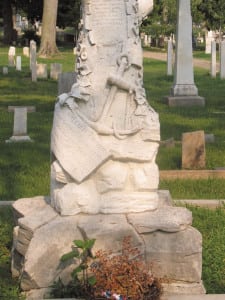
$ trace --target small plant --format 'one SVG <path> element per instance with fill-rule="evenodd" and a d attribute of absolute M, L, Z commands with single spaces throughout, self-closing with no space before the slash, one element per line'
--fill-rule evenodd
<path fill-rule="evenodd" d="M 71 252 L 65 254 L 61 257 L 61 261 L 64 262 L 74 259 L 79 260 L 79 263 L 71 273 L 72 280 L 68 285 L 64 285 L 64 284 L 60 278 L 52 286 L 51 296 L 58 297 L 83 297 L 89 300 L 93 299 L 93 286 L 96 282 L 95 277 L 93 276 L 89 276 L 88 271 L 89 266 L 88 261 L 93 258 L 91 253 L 91 249 L 95 243 L 95 239 L 90 239 L 88 240 L 77 240 L 73 241 L 74 245 Z"/>
<path fill-rule="evenodd" d="M 91 265 L 91 270 L 95 276 L 96 280 L 95 289 L 95 296 L 104 295 L 109 299 L 153 300 L 159 299 L 162 292 L 162 289 L 159 281 L 150 273 L 145 264 L 143 258 L 138 248 L 132 247 L 131 242 L 131 237 L 125 237 L 122 244 L 122 253 L 118 255 L 114 255 L 110 252 L 99 250 L 96 254 L 96 262 Z"/>

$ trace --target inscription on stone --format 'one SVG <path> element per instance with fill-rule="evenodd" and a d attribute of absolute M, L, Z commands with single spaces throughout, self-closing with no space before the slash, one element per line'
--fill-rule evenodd
<path fill-rule="evenodd" d="M 117 0 L 96 0 L 91 3 L 91 26 L 94 31 L 95 42 L 103 44 L 108 43 L 114 42 L 118 40 L 123 40 L 127 31 L 127 27 L 125 13 L 125 6 L 123 1 Z"/>

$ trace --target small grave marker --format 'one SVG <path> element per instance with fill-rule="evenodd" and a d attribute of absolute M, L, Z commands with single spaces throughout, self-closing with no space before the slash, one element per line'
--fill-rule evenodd
<path fill-rule="evenodd" d="M 56 63 L 52 63 L 50 66 L 50 78 L 57 80 L 58 80 L 59 74 L 63 73 L 62 72 L 62 64 Z"/>
<path fill-rule="evenodd" d="M 36 42 L 32 40 L 31 42 L 30 40 L 30 64 L 32 79 L 33 82 L 36 82 L 37 80 L 37 74 L 36 57 Z"/>
<path fill-rule="evenodd" d="M 16 59 L 16 70 L 21 71 L 21 56 L 17 56 Z"/>
<path fill-rule="evenodd" d="M 183 133 L 182 138 L 182 168 L 185 169 L 192 169 L 205 168 L 205 156 L 206 158 L 205 149 L 205 136 L 204 131 L 194 131 L 196 132 L 191 132 Z"/>
<path fill-rule="evenodd" d="M 30 137 L 28 136 L 27 131 L 27 112 L 35 112 L 36 110 L 34 106 L 29 106 L 25 107 L 21 106 L 9 106 L 8 108 L 8 112 L 14 112 L 14 117 L 13 136 L 8 140 L 6 140 L 7 143 L 12 142 L 21 142 L 32 141 Z"/>
<path fill-rule="evenodd" d="M 3 67 L 3 74 L 6 75 L 8 74 L 8 67 Z"/>
<path fill-rule="evenodd" d="M 36 65 L 37 69 L 37 78 L 48 78 L 47 65 L 48 64 L 38 64 Z"/>
<path fill-rule="evenodd" d="M 29 51 L 29 47 L 24 47 L 23 50 L 23 55 L 27 57 L 29 57 L 30 56 Z"/>
<path fill-rule="evenodd" d="M 72 85 L 76 82 L 76 73 L 74 72 L 64 72 L 60 74 L 59 73 L 58 82 L 58 95 L 59 95 L 63 93 L 68 93 L 71 89 Z"/>
<path fill-rule="evenodd" d="M 212 41 L 211 46 L 211 77 L 215 78 L 216 76 L 216 42 L 214 41 Z"/>

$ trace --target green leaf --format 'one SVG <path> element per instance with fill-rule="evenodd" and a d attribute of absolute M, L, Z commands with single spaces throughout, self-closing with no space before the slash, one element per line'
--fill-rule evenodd
<path fill-rule="evenodd" d="M 85 241 L 81 240 L 77 240 L 73 241 L 76 246 L 81 249 L 84 249 L 85 247 Z"/>
<path fill-rule="evenodd" d="M 95 285 L 97 281 L 95 276 L 90 276 L 88 279 L 88 283 L 92 286 L 94 286 Z"/>
<path fill-rule="evenodd" d="M 78 276 L 76 275 L 82 271 L 82 268 L 83 267 L 79 266 L 75 268 L 71 274 L 73 277 L 76 276 Z"/>
<path fill-rule="evenodd" d="M 65 254 L 61 257 L 61 261 L 63 262 L 73 258 L 76 257 L 76 259 L 79 255 L 79 251 L 78 253 L 77 249 L 74 249 L 74 250 L 70 252 Z"/>
<path fill-rule="evenodd" d="M 93 246 L 96 240 L 97 239 L 88 239 L 90 240 L 86 240 L 84 243 L 86 249 L 91 249 Z"/>

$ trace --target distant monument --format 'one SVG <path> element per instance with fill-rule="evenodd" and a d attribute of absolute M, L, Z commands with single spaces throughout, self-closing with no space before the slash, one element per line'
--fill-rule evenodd
<path fill-rule="evenodd" d="M 198 90 L 194 82 L 193 60 L 192 53 L 192 24 L 191 11 L 190 0 L 177 0 L 177 18 L 176 41 L 176 52 L 175 56 L 174 79 L 174 84 L 171 90 L 171 95 L 166 98 L 169 106 L 205 106 L 205 98 L 198 96 Z"/>
<path fill-rule="evenodd" d="M 18 219 L 18 225 L 15 229 L 12 268 L 13 275 L 21 277 L 21 288 L 35 299 L 42 299 L 54 281 L 60 277 L 64 284 L 70 280 L 71 265 L 60 263 L 60 256 L 71 250 L 72 242 L 76 239 L 96 238 L 93 253 L 98 249 L 111 250 L 117 254 L 121 249 L 121 242 L 125 236 L 131 236 L 133 246 L 138 247 L 144 258 L 147 266 L 154 262 L 152 270 L 154 275 L 160 278 L 166 278 L 163 284 L 164 290 L 172 293 L 197 294 L 205 292 L 201 279 L 202 251 L 202 241 L 201 234 L 191 226 L 192 220 L 191 212 L 183 207 L 173 207 L 169 192 L 158 190 L 159 176 L 158 167 L 155 161 L 158 149 L 160 136 L 160 127 L 158 115 L 148 104 L 143 86 L 143 71 L 141 41 L 139 35 L 139 26 L 143 18 L 152 10 L 153 2 L 145 0 L 83 0 L 81 27 L 77 48 L 77 79 L 70 91 L 59 95 L 55 108 L 51 140 L 51 198 L 41 197 L 19 199 L 13 206 Z"/>

